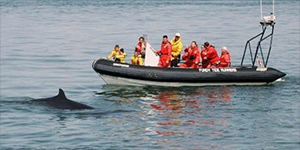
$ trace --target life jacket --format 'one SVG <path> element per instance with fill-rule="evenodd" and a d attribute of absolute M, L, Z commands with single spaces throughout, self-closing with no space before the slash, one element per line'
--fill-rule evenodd
<path fill-rule="evenodd" d="M 145 52 L 146 44 L 146 42 L 142 43 L 144 42 L 138 42 L 137 45 L 136 51 L 140 54 L 144 52 Z"/>
<path fill-rule="evenodd" d="M 166 42 L 162 42 L 161 46 L 161 50 L 159 51 L 157 51 L 157 53 L 163 55 L 167 55 L 171 57 L 171 45 L 169 41 L 167 40 Z"/>
<path fill-rule="evenodd" d="M 188 66 L 193 65 L 198 65 L 198 64 L 200 61 L 200 51 L 198 47 L 199 46 L 195 46 L 194 48 L 191 46 L 189 46 L 186 50 L 185 48 L 185 53 L 183 54 L 182 59 L 186 61 L 185 65 L 186 63 Z"/>
<path fill-rule="evenodd" d="M 209 64 L 209 62 L 207 56 L 208 51 L 209 50 L 205 49 L 201 51 L 202 66 L 202 68 L 206 68 Z"/>
<path fill-rule="evenodd" d="M 120 53 L 116 53 L 115 60 L 115 62 L 118 62 L 125 63 L 125 59 L 127 55 L 126 53 L 118 52 Z"/>
<path fill-rule="evenodd" d="M 217 64 L 215 63 L 219 62 L 219 57 L 216 50 L 214 46 L 210 45 L 207 47 L 208 52 L 207 50 L 207 56 L 209 63 L 213 64 Z"/>
<path fill-rule="evenodd" d="M 180 56 L 182 49 L 183 45 L 180 38 L 176 41 L 175 42 L 175 38 L 174 37 L 171 41 L 172 49 L 172 56 L 171 60 L 173 60 L 177 58 L 180 58 Z"/>
<path fill-rule="evenodd" d="M 220 63 L 219 67 L 229 67 L 230 65 L 230 58 L 231 60 L 229 52 L 226 50 L 223 52 L 222 53 L 220 57 Z"/>
<path fill-rule="evenodd" d="M 109 59 L 115 57 L 117 53 L 117 52 L 114 48 L 111 53 L 107 58 Z"/>
<path fill-rule="evenodd" d="M 171 45 L 169 41 L 168 40 L 164 42 L 162 42 L 161 46 L 161 50 L 156 52 L 158 53 L 156 54 L 160 54 L 161 55 L 160 58 L 159 62 L 158 67 L 168 67 L 170 66 L 171 58 Z"/>
<path fill-rule="evenodd" d="M 131 59 L 131 64 L 138 65 L 143 65 L 143 60 L 140 55 L 138 57 L 132 56 Z"/>

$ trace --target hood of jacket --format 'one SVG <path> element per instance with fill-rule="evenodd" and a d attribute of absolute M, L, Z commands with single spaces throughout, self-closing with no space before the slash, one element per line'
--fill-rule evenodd
<path fill-rule="evenodd" d="M 177 44 L 181 43 L 181 38 L 179 38 L 176 42 L 174 37 L 171 41 L 171 44 L 174 45 L 179 45 Z"/>

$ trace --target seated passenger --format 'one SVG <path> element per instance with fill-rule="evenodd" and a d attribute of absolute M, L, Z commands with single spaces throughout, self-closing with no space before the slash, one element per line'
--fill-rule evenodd
<path fill-rule="evenodd" d="M 218 67 L 219 63 L 220 63 L 219 58 L 219 57 L 216 50 L 214 46 L 210 45 L 207 41 L 206 43 L 205 41 L 204 46 L 207 51 L 207 58 L 208 64 L 206 68 L 214 68 Z"/>
<path fill-rule="evenodd" d="M 115 58 L 117 54 L 118 52 L 119 54 L 120 49 L 119 45 L 115 45 L 115 46 L 111 53 L 107 58 L 108 59 L 113 58 L 115 61 Z"/>
<path fill-rule="evenodd" d="M 124 51 L 124 50 L 122 47 L 119 52 L 116 54 L 115 58 L 115 62 L 118 62 L 125 63 L 125 59 L 127 55 Z"/>
<path fill-rule="evenodd" d="M 180 67 L 184 68 L 189 67 L 194 68 L 198 68 L 198 65 L 200 61 L 200 52 L 197 44 L 196 41 L 192 41 L 191 45 L 184 50 L 184 55 L 183 53 L 182 59 L 186 61 L 185 63 L 181 64 L 180 63 Z"/>
<path fill-rule="evenodd" d="M 201 48 L 201 52 L 202 66 L 201 64 L 200 68 L 207 68 L 207 67 L 209 64 L 209 62 L 207 58 L 207 50 L 202 44 Z"/>
<path fill-rule="evenodd" d="M 136 52 L 137 50 L 138 54 L 139 54 L 143 57 L 141 58 L 145 58 L 146 43 L 146 42 L 144 38 L 145 37 L 141 37 L 139 38 L 139 42 L 138 42 L 136 47 L 135 50 Z"/>
<path fill-rule="evenodd" d="M 221 52 L 220 60 L 220 64 L 219 67 L 229 67 L 230 65 L 230 55 L 226 47 L 224 46 L 223 45 Z"/>
<path fill-rule="evenodd" d="M 133 56 L 131 58 L 131 64 L 136 65 L 143 65 L 143 60 L 141 56 L 142 55 L 137 54 L 139 53 L 135 51 Z"/>

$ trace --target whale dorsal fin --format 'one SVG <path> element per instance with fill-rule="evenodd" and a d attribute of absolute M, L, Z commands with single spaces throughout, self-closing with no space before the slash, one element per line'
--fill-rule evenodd
<path fill-rule="evenodd" d="M 57 96 L 59 98 L 62 100 L 67 100 L 67 99 L 63 90 L 61 89 L 59 89 L 59 92 Z"/>

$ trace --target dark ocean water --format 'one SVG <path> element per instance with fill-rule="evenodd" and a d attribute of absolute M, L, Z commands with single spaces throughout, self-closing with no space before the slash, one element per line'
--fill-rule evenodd
<path fill-rule="evenodd" d="M 259 0 L 217 0 L 213 1 L 203 0 L 155 0 L 151 1 L 133 0 L 114 0 L 110 1 L 100 0 L 1 0 L 1 56 L 0 149 L 190 149 L 243 149 L 247 150 L 266 149 L 292 150 L 300 148 L 300 35 L 299 0 L 277 0 L 275 7 L 276 21 L 273 48 L 268 65 L 288 74 L 283 80 L 270 85 L 260 86 L 227 86 L 170 88 L 162 87 L 134 87 L 106 85 L 91 68 L 94 59 L 107 56 L 115 44 L 119 44 L 128 53 L 127 62 L 133 53 L 133 49 L 139 37 L 144 34 L 148 34 L 148 40 L 154 48 L 159 49 L 162 35 L 166 34 L 173 37 L 176 32 L 181 32 L 183 44 L 188 45 L 193 39 L 200 43 L 207 41 L 216 46 L 218 52 L 224 44 L 231 51 L 233 65 L 240 63 L 244 47 L 247 40 L 261 31 L 259 24 L 260 16 Z M 58 110 L 30 103 L 29 101 L 36 98 L 50 97 L 56 95 L 59 88 L 64 89 L 68 98 L 94 107 L 97 109 L 78 111 Z M 272 9 L 272 0 L 263 0 L 264 15 L 268 15 Z"/>

